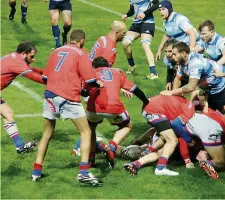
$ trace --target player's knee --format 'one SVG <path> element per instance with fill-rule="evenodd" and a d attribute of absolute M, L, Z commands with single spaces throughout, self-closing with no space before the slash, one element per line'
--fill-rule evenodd
<path fill-rule="evenodd" d="M 5 112 L 4 117 L 7 122 L 14 122 L 15 121 L 14 118 L 14 114 L 12 110 L 10 109 L 9 109 Z"/>
<path fill-rule="evenodd" d="M 141 42 L 142 46 L 145 47 L 149 47 L 151 43 L 151 40 L 149 39 L 142 39 Z"/>
<path fill-rule="evenodd" d="M 72 21 L 71 20 L 67 20 L 65 21 L 64 22 L 64 26 L 71 27 L 72 25 Z"/>
<path fill-rule="evenodd" d="M 130 44 L 134 41 L 128 36 L 124 36 L 124 38 L 122 42 L 122 45 L 125 50 L 129 45 L 130 47 Z"/>
<path fill-rule="evenodd" d="M 58 25 L 58 18 L 53 16 L 51 16 L 50 21 L 51 21 L 51 25 L 54 26 Z"/>

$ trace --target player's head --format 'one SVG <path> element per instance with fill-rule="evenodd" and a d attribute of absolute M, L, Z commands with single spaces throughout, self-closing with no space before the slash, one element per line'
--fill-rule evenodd
<path fill-rule="evenodd" d="M 81 47 L 82 48 L 84 46 L 85 36 L 85 32 L 83 30 L 75 29 L 71 32 L 70 39 L 70 43 L 74 43 Z"/>
<path fill-rule="evenodd" d="M 24 59 L 27 63 L 28 64 L 32 63 L 34 60 L 34 58 L 36 54 L 37 50 L 35 46 L 32 42 L 28 41 L 23 41 L 25 42 L 21 42 L 17 47 L 16 53 L 17 51 L 17 53 L 22 55 L 24 58 Z"/>
<path fill-rule="evenodd" d="M 165 54 L 169 61 L 170 60 L 171 62 L 172 58 L 172 53 L 173 45 L 178 42 L 177 40 L 173 39 L 168 39 L 164 44 L 163 48 L 165 52 Z"/>
<path fill-rule="evenodd" d="M 175 64 L 181 65 L 185 64 L 187 62 L 190 51 L 190 49 L 186 43 L 182 42 L 178 42 L 173 45 L 172 54 L 172 60 L 177 63 Z"/>
<path fill-rule="evenodd" d="M 173 11 L 173 7 L 170 1 L 169 0 L 165 0 L 159 3 L 159 8 L 160 14 L 163 19 L 168 19 L 168 18 Z"/>
<path fill-rule="evenodd" d="M 116 42 L 122 41 L 126 33 L 126 26 L 124 22 L 120 21 L 113 21 L 111 25 L 110 26 L 110 32 L 115 35 L 115 38 Z"/>
<path fill-rule="evenodd" d="M 104 67 L 110 67 L 108 61 L 103 57 L 97 57 L 93 60 L 92 64 L 93 68 Z"/>
<path fill-rule="evenodd" d="M 208 95 L 204 90 L 200 89 L 199 89 L 195 91 L 193 97 L 192 96 L 192 101 L 195 106 L 195 109 L 199 111 L 202 111 L 207 104 L 208 96 Z"/>
<path fill-rule="evenodd" d="M 200 38 L 205 42 L 210 42 L 212 40 L 215 33 L 214 24 L 212 21 L 208 20 L 206 21 L 205 21 L 199 25 L 199 28 L 198 28 L 200 32 Z"/>

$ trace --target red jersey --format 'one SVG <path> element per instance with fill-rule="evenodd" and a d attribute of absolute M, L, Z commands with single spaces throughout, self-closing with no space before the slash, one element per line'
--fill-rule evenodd
<path fill-rule="evenodd" d="M 102 80 L 104 83 L 104 88 L 102 88 L 100 92 L 99 91 L 99 89 L 97 90 L 93 88 L 90 89 L 90 96 L 87 105 L 87 110 L 91 112 L 106 113 L 115 114 L 119 114 L 125 111 L 125 108 L 123 104 L 120 99 L 120 92 L 121 88 L 125 89 L 132 92 L 136 87 L 136 85 L 130 81 L 128 79 L 125 74 L 122 70 L 116 68 L 100 67 L 96 69 L 96 77 L 98 80 Z M 95 94 L 98 93 L 99 92 L 99 94 Z"/>
<path fill-rule="evenodd" d="M 88 53 L 84 49 L 80 48 L 74 44 L 69 44 L 71 45 L 66 45 L 56 49 L 50 56 L 43 74 L 47 78 L 48 78 L 46 90 L 50 91 L 57 95 L 74 102 L 80 102 L 81 83 L 83 79 L 87 84 L 96 80 L 95 72 L 88 57 Z"/>
<path fill-rule="evenodd" d="M 179 116 L 185 124 L 189 118 L 190 119 L 194 114 L 195 112 L 195 106 L 185 98 L 180 96 L 170 96 L 158 95 L 153 97 L 152 96 L 149 100 L 149 104 L 143 109 L 148 113 L 155 114 L 162 114 L 166 116 L 168 120 L 173 120 Z"/>
<path fill-rule="evenodd" d="M 111 67 L 114 63 L 116 58 L 116 42 L 112 40 L 109 36 L 103 36 L 99 38 L 94 45 L 89 55 L 90 60 L 92 61 L 97 57 L 104 57 L 108 62 Z"/>
<path fill-rule="evenodd" d="M 12 81 L 19 75 L 24 75 L 27 73 L 32 71 L 32 70 L 28 64 L 25 61 L 20 54 L 16 53 L 12 53 L 5 56 L 1 59 L 1 90 L 2 90 L 12 83 Z"/>
<path fill-rule="evenodd" d="M 208 111 L 208 113 L 200 113 L 203 114 L 214 120 L 219 123 L 222 128 L 225 134 L 225 116 L 221 113 L 217 111 L 213 110 L 209 108 Z"/>

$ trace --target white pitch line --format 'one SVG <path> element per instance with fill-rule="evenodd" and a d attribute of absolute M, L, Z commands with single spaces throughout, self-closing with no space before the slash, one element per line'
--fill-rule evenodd
<path fill-rule="evenodd" d="M 14 116 L 17 118 L 27 118 L 38 117 L 42 117 L 42 114 L 18 114 Z"/>
<path fill-rule="evenodd" d="M 123 14 L 119 12 L 112 10 L 108 8 L 106 8 L 102 6 L 98 5 L 94 3 L 89 2 L 85 0 L 76 0 L 81 2 L 89 5 L 100 9 L 116 15 L 122 16 Z M 162 32 L 164 32 L 164 29 L 157 26 L 156 25 L 156 29 Z M 128 20 L 132 20 L 133 22 L 134 18 L 130 17 L 129 19 L 128 17 Z"/>
<path fill-rule="evenodd" d="M 44 103 L 43 102 L 44 100 L 43 99 L 40 95 L 27 87 L 17 81 L 15 81 L 11 84 L 13 85 L 20 89 L 21 90 L 26 93 L 32 98 L 38 102 Z"/>

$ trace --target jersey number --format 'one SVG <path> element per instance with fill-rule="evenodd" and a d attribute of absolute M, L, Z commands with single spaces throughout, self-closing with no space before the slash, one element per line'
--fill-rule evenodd
<path fill-rule="evenodd" d="M 55 69 L 55 71 L 59 71 L 62 65 L 65 60 L 65 59 L 68 54 L 68 52 L 59 52 L 58 55 L 59 56 L 61 57 Z"/>
<path fill-rule="evenodd" d="M 111 70 L 101 70 L 100 73 L 101 79 L 105 81 L 112 81 L 113 80 L 113 76 Z"/>

